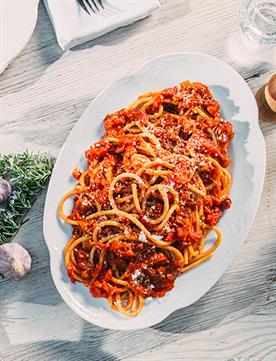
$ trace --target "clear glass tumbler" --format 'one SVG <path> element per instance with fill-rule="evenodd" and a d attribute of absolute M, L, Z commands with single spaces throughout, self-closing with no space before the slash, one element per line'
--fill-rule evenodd
<path fill-rule="evenodd" d="M 276 45 L 276 0 L 241 0 L 240 13 L 240 24 L 243 32 L 247 38 L 257 44 Z"/>

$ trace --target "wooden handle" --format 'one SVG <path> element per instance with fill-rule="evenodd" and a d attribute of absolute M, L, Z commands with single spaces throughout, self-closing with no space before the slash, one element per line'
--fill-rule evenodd
<path fill-rule="evenodd" d="M 273 112 L 276 112 L 276 74 L 273 74 L 265 88 L 265 98 L 267 102 L 268 105 Z"/>

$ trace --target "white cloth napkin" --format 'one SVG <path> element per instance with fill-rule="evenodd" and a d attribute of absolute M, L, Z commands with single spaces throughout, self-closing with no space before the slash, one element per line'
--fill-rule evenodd
<path fill-rule="evenodd" d="M 61 48 L 65 50 L 80 44 L 98 37 L 119 27 L 128 25 L 151 14 L 155 10 L 159 7 L 159 0 L 101 0 L 104 6 L 104 10 L 88 15 L 79 5 L 76 0 L 44 0 L 44 2 L 52 22 L 56 34 L 57 40 Z"/>

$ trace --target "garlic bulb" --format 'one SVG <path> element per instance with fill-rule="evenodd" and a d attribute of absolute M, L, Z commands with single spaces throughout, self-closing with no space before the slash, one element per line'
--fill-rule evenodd
<path fill-rule="evenodd" d="M 4 179 L 0 177 L 0 204 L 6 201 L 9 197 L 11 193 L 11 187 L 9 182 Z"/>
<path fill-rule="evenodd" d="M 29 254 L 20 244 L 16 243 L 8 243 L 6 244 L 0 245 L 0 273 L 5 277 L 17 280 L 25 276 L 26 273 L 28 273 L 31 267 L 31 258 Z"/>

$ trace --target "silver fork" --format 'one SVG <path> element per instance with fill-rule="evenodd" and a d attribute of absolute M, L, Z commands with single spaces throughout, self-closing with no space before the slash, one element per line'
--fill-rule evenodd
<path fill-rule="evenodd" d="M 91 12 L 95 13 L 96 12 L 100 12 L 102 7 L 103 10 L 104 8 L 102 1 L 103 0 L 77 0 L 77 1 L 84 11 L 85 10 L 90 16 Z"/>

